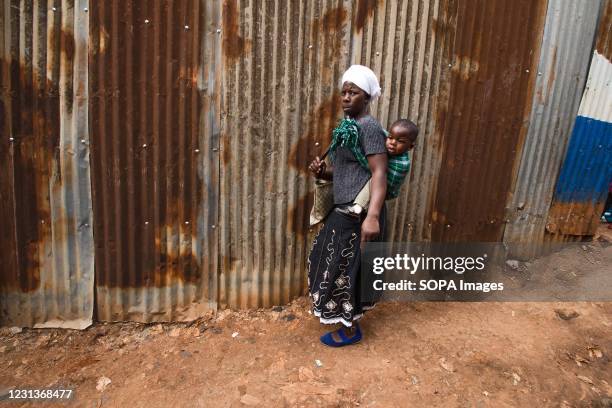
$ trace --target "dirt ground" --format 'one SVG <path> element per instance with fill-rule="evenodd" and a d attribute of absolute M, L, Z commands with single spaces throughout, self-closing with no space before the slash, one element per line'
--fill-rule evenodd
<path fill-rule="evenodd" d="M 362 323 L 365 339 L 359 344 L 341 349 L 331 349 L 320 344 L 317 338 L 332 326 L 321 326 L 309 312 L 308 298 L 303 297 L 286 306 L 250 311 L 223 311 L 188 324 L 99 323 L 83 331 L 52 329 L 27 330 L 3 329 L 0 340 L 0 403 L 12 406 L 155 407 L 239 407 L 243 406 L 370 407 L 612 407 L 612 302 L 546 303 L 478 303 L 456 302 L 382 303 L 367 314 Z M 8 390 L 17 388 L 73 388 L 76 396 L 67 403 L 8 402 Z"/>

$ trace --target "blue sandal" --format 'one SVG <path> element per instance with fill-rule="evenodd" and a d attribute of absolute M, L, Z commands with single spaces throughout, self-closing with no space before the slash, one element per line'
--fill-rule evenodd
<path fill-rule="evenodd" d="M 342 347 L 348 345 L 354 344 L 358 342 L 362 339 L 362 333 L 358 324 L 356 324 L 356 332 L 352 337 L 348 338 L 344 332 L 344 328 L 341 328 L 335 331 L 327 333 L 320 337 L 320 341 L 324 344 L 331 347 Z M 338 334 L 342 341 L 340 342 L 336 341 L 332 336 L 334 332 Z"/>

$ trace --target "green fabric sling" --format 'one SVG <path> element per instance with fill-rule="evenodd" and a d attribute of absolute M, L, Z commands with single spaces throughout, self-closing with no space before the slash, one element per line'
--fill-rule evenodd
<path fill-rule="evenodd" d="M 367 159 L 361 147 L 359 139 L 359 127 L 357 123 L 354 119 L 343 119 L 333 131 L 333 136 L 329 151 L 332 158 L 337 147 L 341 146 L 349 148 L 353 155 L 364 169 L 371 173 Z M 410 160 L 408 151 L 400 155 L 388 157 L 387 180 L 388 185 L 386 199 L 396 198 L 399 194 L 400 188 L 410 168 Z M 389 132 L 384 131 L 387 137 Z"/>
<path fill-rule="evenodd" d="M 362 167 L 369 171 L 368 161 L 361 148 L 359 137 L 359 127 L 357 123 L 354 119 L 345 119 L 347 118 L 341 120 L 337 127 L 332 131 L 332 141 L 329 149 L 329 153 L 332 158 L 334 157 L 337 147 L 341 146 L 349 149 Z"/>
<path fill-rule="evenodd" d="M 332 141 L 329 147 L 320 160 L 324 160 L 328 153 L 332 159 L 338 146 L 347 147 L 352 153 L 362 167 L 371 173 L 367 159 L 361 147 L 359 139 L 359 127 L 357 123 L 354 119 L 342 119 L 332 133 Z M 327 180 L 317 179 L 315 183 L 314 201 L 310 216 L 310 226 L 314 225 L 322 221 L 333 207 L 333 183 Z M 407 152 L 398 156 L 390 156 L 388 161 L 387 178 L 387 192 L 386 199 L 397 198 L 400 188 L 410 168 L 410 159 Z"/>

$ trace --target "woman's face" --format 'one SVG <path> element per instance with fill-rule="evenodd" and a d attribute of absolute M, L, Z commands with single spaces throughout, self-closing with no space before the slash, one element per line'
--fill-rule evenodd
<path fill-rule="evenodd" d="M 345 114 L 351 117 L 357 117 L 364 113 L 369 101 L 369 96 L 360 88 L 351 82 L 345 82 L 342 87 L 341 95 L 342 97 L 342 106 Z"/>

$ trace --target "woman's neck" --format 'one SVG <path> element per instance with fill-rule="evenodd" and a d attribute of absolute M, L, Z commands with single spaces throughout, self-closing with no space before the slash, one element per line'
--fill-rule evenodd
<path fill-rule="evenodd" d="M 351 118 L 356 120 L 357 119 L 363 118 L 363 117 L 368 115 L 368 112 L 366 111 L 362 111 L 362 112 L 354 116 L 348 116 Z"/>

